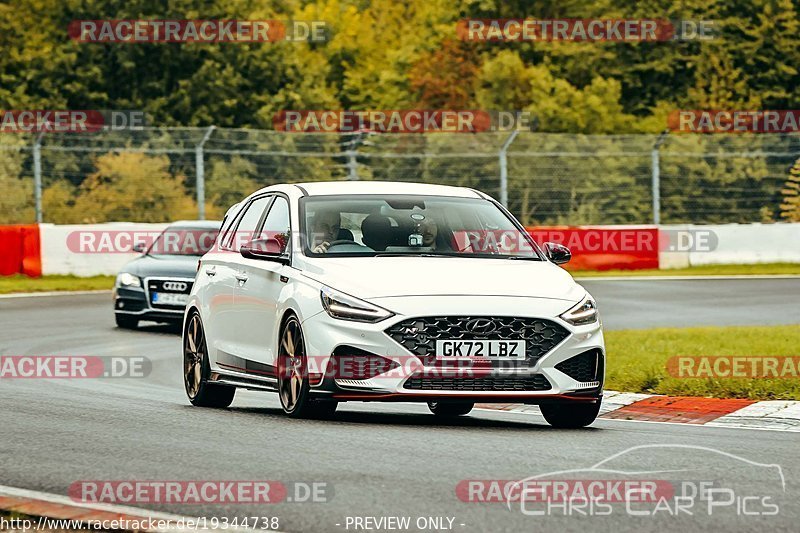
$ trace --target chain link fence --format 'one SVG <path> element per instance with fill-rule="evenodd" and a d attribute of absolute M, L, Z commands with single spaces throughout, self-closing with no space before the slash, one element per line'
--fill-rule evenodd
<path fill-rule="evenodd" d="M 139 130 L 106 130 L 92 134 L 3 135 L 0 142 L 0 223 L 137 221 L 151 222 L 190 218 L 220 218 L 230 205 L 258 188 L 277 183 L 346 179 L 408 181 L 464 186 L 482 190 L 501 200 L 524 224 L 606 224 L 764 222 L 780 220 L 781 190 L 800 154 L 800 135 L 687 135 L 589 135 L 506 132 L 470 134 L 368 134 L 287 133 L 265 130 L 210 128 L 147 128 Z"/>

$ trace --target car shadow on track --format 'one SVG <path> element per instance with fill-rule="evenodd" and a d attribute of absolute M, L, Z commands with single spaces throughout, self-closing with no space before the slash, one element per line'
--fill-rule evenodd
<path fill-rule="evenodd" d="M 182 332 L 181 324 L 172 324 L 148 322 L 145 322 L 134 330 L 115 328 L 117 331 L 121 331 L 135 333 L 137 332 L 142 333 L 153 333 L 172 336 L 176 335 L 180 336 Z"/>
<path fill-rule="evenodd" d="M 467 428 L 545 430 L 556 431 L 547 424 L 532 418 L 530 422 L 524 422 L 508 420 L 500 420 L 482 416 L 483 412 L 451 418 L 441 418 L 427 413 L 377 412 L 372 412 L 348 410 L 340 410 L 331 418 L 322 420 L 312 419 L 295 420 L 299 423 L 317 423 L 329 426 L 344 425 L 373 425 L 442 428 Z M 239 414 L 267 415 L 291 422 L 296 421 L 287 417 L 282 410 L 273 408 L 231 407 L 228 411 Z M 599 431 L 600 428 L 582 428 L 582 431 Z"/>

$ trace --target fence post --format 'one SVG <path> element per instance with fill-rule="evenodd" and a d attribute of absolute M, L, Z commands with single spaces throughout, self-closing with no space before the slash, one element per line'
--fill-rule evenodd
<path fill-rule="evenodd" d="M 43 131 L 36 136 L 33 146 L 33 151 L 34 183 L 35 205 L 35 218 L 37 223 L 43 223 L 42 202 L 42 179 L 41 156 L 41 144 L 43 133 Z"/>
<path fill-rule="evenodd" d="M 345 152 L 347 159 L 346 167 L 348 171 L 347 180 L 359 180 L 357 164 L 357 156 L 358 154 L 357 149 L 361 141 L 361 134 L 359 131 L 358 133 L 354 133 L 352 138 L 348 143 L 348 148 Z"/>
<path fill-rule="evenodd" d="M 657 225 L 660 224 L 660 154 L 659 150 L 670 130 L 665 130 L 658 137 L 653 147 L 651 154 L 651 176 L 653 224 Z"/>
<path fill-rule="evenodd" d="M 205 187 L 203 146 L 209 138 L 216 126 L 212 125 L 206 131 L 199 144 L 197 144 L 195 148 L 196 170 L 196 191 L 198 207 L 198 220 L 205 220 Z"/>
<path fill-rule="evenodd" d="M 514 129 L 503 144 L 498 154 L 499 158 L 500 176 L 500 202 L 504 207 L 508 208 L 508 182 L 507 159 L 507 151 L 510 146 L 518 135 L 519 131 Z"/>

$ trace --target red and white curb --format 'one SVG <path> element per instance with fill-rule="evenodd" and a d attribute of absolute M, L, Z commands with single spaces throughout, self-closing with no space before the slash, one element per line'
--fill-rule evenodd
<path fill-rule="evenodd" d="M 675 423 L 721 427 L 751 429 L 763 429 L 800 432 L 800 401 L 757 401 L 745 399 L 726 399 L 671 396 L 605 391 L 599 418 L 622 420 Z M 542 414 L 538 406 L 514 404 L 477 404 L 478 408 L 535 414 Z"/>
<path fill-rule="evenodd" d="M 77 502 L 66 496 L 0 485 L 0 510 L 8 511 L 39 518 L 38 522 L 33 520 L 33 525 L 40 530 L 56 527 L 56 520 L 70 521 L 81 521 L 85 523 L 99 523 L 115 521 L 131 524 L 140 524 L 139 528 L 123 527 L 115 529 L 155 532 L 203 531 L 203 527 L 197 525 L 197 517 L 190 517 L 119 505 Z M 140 527 L 145 522 L 160 523 L 167 527 Z M 253 531 L 245 529 L 228 527 L 226 531 L 236 532 Z M 57 529 L 68 529 L 65 526 Z M 52 520 L 47 521 L 44 517 Z"/>

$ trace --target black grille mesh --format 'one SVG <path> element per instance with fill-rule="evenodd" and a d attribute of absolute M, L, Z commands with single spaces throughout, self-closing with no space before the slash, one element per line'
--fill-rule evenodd
<path fill-rule="evenodd" d="M 404 388 L 415 390 L 454 391 L 486 391 L 509 392 L 517 391 L 521 392 L 550 390 L 552 386 L 543 375 L 537 374 L 528 376 L 492 376 L 472 378 L 468 377 L 440 378 L 431 378 L 414 375 L 405 382 Z"/>
<path fill-rule="evenodd" d="M 437 340 L 452 339 L 475 340 L 487 339 L 498 340 L 526 340 L 526 359 L 518 362 L 520 366 L 532 366 L 539 359 L 550 351 L 568 336 L 569 332 L 557 323 L 545 319 L 512 317 L 444 316 L 433 316 L 405 320 L 392 326 L 385 331 L 388 335 L 418 357 L 427 365 L 435 364 L 435 349 Z M 490 319 L 496 328 L 492 331 L 484 334 L 472 333 L 467 327 L 467 323 L 476 319 Z"/>
<path fill-rule="evenodd" d="M 352 346 L 343 345 L 336 348 L 333 353 L 327 371 L 329 375 L 337 379 L 365 380 L 390 371 L 400 366 L 394 361 Z"/>
<path fill-rule="evenodd" d="M 570 358 L 557 364 L 555 368 L 579 382 L 587 382 L 598 381 L 602 371 L 602 362 L 600 350 L 590 350 Z"/>

